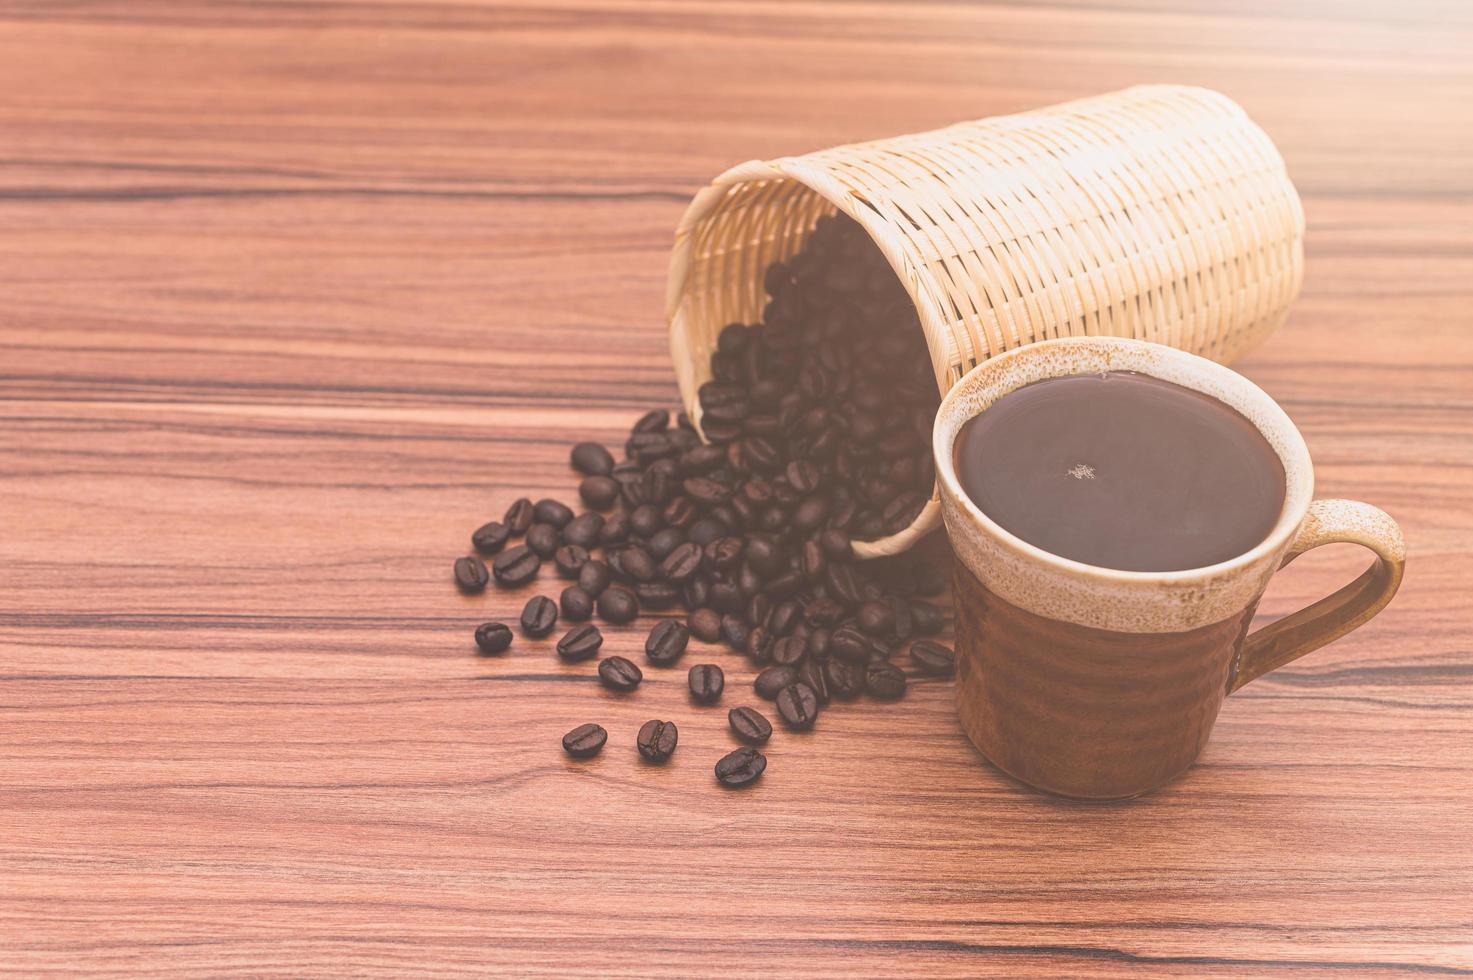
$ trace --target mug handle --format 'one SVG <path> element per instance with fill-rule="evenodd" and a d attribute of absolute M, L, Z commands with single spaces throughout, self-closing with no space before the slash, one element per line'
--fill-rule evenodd
<path fill-rule="evenodd" d="M 1371 505 L 1351 500 L 1330 499 L 1314 501 L 1280 568 L 1307 551 L 1325 544 L 1344 542 L 1360 544 L 1375 553 L 1376 561 L 1358 578 L 1336 592 L 1249 635 L 1239 656 L 1237 669 L 1228 689 L 1230 694 L 1259 677 L 1353 631 L 1374 617 L 1394 596 L 1404 575 L 1405 547 L 1401 531 L 1395 521 L 1383 511 Z"/>

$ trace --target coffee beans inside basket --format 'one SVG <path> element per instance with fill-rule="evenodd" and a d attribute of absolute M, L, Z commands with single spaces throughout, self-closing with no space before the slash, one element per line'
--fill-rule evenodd
<path fill-rule="evenodd" d="M 853 543 L 886 537 L 910 527 L 929 499 L 935 475 L 928 443 L 938 398 L 934 374 L 913 306 L 877 248 L 848 217 L 821 218 L 801 252 L 765 270 L 767 301 L 758 324 L 730 324 L 719 333 L 698 398 L 704 442 L 687 415 L 654 408 L 636 420 L 621 448 L 583 440 L 570 451 L 573 491 L 558 497 L 523 497 L 472 533 L 472 545 L 492 566 L 471 554 L 455 562 L 455 582 L 470 595 L 481 592 L 491 578 L 501 588 L 520 588 L 540 579 L 554 597 L 530 597 L 521 615 L 521 632 L 532 639 L 550 636 L 562 618 L 570 628 L 555 644 L 557 655 L 572 665 L 599 656 L 605 639 L 597 625 L 641 623 L 648 663 L 668 668 L 695 643 L 703 659 L 729 647 L 727 669 L 743 665 L 788 729 L 824 728 L 821 715 L 861 696 L 894 701 L 907 692 L 907 675 L 948 676 L 954 671 L 954 653 L 929 639 L 945 625 L 941 610 L 917 597 L 938 594 L 944 582 L 935 561 L 912 553 L 873 561 L 857 561 Z M 606 686 L 645 700 L 669 689 L 667 674 L 641 684 L 641 669 L 623 655 L 602 659 L 597 674 Z M 687 710 L 700 713 L 722 698 L 723 667 L 704 662 L 689 669 Z M 746 748 L 717 763 L 717 778 L 727 786 L 745 785 L 762 774 L 767 758 Z M 653 762 L 668 758 L 676 738 L 674 722 L 649 722 L 635 740 L 641 755 Z M 756 710 L 741 706 L 728 716 L 733 736 L 756 744 L 771 737 L 771 724 Z M 487 653 L 511 646 L 511 630 L 488 623 L 476 640 Z M 579 747 L 608 736 L 594 724 L 568 733 Z"/>

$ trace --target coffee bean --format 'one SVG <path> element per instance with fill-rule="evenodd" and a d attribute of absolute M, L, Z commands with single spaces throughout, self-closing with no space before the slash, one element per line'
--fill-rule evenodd
<path fill-rule="evenodd" d="M 786 636 L 792 634 L 797 626 L 802 622 L 803 610 L 801 604 L 795 601 L 789 600 L 775 605 L 766 623 L 774 636 Z"/>
<path fill-rule="evenodd" d="M 488 574 L 484 562 L 476 556 L 466 556 L 456 560 L 453 569 L 454 580 L 461 591 L 468 594 L 474 594 L 482 592 L 486 587 L 488 580 Z"/>
<path fill-rule="evenodd" d="M 570 755 L 576 758 L 588 758 L 599 753 L 607 742 L 607 732 L 603 727 L 591 723 L 578 726 L 564 735 L 562 739 L 563 748 Z"/>
<path fill-rule="evenodd" d="M 510 529 L 504 522 L 492 521 L 483 525 L 473 532 L 471 541 L 475 550 L 483 555 L 494 555 L 502 549 L 508 540 L 511 533 Z"/>
<path fill-rule="evenodd" d="M 829 509 L 829 501 L 822 496 L 816 494 L 804 498 L 793 512 L 791 520 L 792 526 L 800 532 L 808 532 L 816 529 L 823 524 L 828 515 Z"/>
<path fill-rule="evenodd" d="M 628 515 L 623 512 L 617 512 L 606 519 L 599 533 L 599 543 L 606 546 L 622 544 L 628 539 L 630 532 Z"/>
<path fill-rule="evenodd" d="M 882 662 L 869 665 L 865 677 L 866 689 L 875 697 L 884 700 L 896 700 L 904 696 L 907 685 L 906 676 L 900 669 L 891 664 Z"/>
<path fill-rule="evenodd" d="M 816 694 L 810 687 L 800 682 L 795 682 L 782 689 L 776 696 L 775 706 L 780 717 L 788 727 L 798 730 L 804 730 L 812 727 L 819 713 L 819 707 Z"/>
<path fill-rule="evenodd" d="M 764 594 L 760 593 L 751 597 L 746 606 L 746 618 L 750 627 L 767 627 L 774 611 L 772 600 Z"/>
<path fill-rule="evenodd" d="M 898 596 L 891 595 L 884 600 L 892 612 L 893 624 L 890 634 L 896 640 L 902 643 L 910 639 L 914 632 L 912 615 L 909 603 Z"/>
<path fill-rule="evenodd" d="M 666 556 L 660 567 L 662 572 L 667 579 L 678 582 L 687 579 L 699 569 L 702 561 L 702 551 L 697 545 L 688 542 L 678 546 Z"/>
<path fill-rule="evenodd" d="M 596 597 L 608 586 L 612 579 L 612 573 L 608 564 L 602 560 L 591 559 L 583 565 L 578 574 L 577 584 L 585 592 L 592 597 Z"/>
<path fill-rule="evenodd" d="M 648 538 L 662 528 L 664 524 L 663 514 L 659 508 L 651 504 L 641 504 L 633 509 L 630 513 L 630 528 L 638 536 Z"/>
<path fill-rule="evenodd" d="M 821 545 L 815 540 L 809 540 L 802 545 L 801 556 L 801 569 L 804 576 L 811 581 L 818 581 L 822 579 L 827 566 L 827 557 Z"/>
<path fill-rule="evenodd" d="M 589 560 L 589 553 L 587 549 L 577 545 L 563 545 L 554 552 L 554 561 L 557 572 L 563 578 L 573 579 L 577 577 L 582 568 Z"/>
<path fill-rule="evenodd" d="M 558 617 L 558 605 L 545 596 L 537 595 L 528 600 L 521 614 L 520 623 L 523 633 L 529 637 L 538 638 L 547 636 L 555 627 Z"/>
<path fill-rule="evenodd" d="M 776 575 L 785 569 L 786 557 L 781 548 L 769 536 L 752 536 L 746 542 L 742 552 L 747 565 L 761 575 Z"/>
<path fill-rule="evenodd" d="M 677 604 L 680 598 L 680 589 L 673 583 L 660 581 L 636 583 L 634 590 L 635 594 L 639 601 L 640 607 L 649 610 L 662 610 L 670 608 Z"/>
<path fill-rule="evenodd" d="M 909 650 L 909 656 L 912 663 L 923 673 L 935 676 L 950 676 L 955 671 L 955 653 L 951 648 L 936 642 L 922 639 L 912 643 Z"/>
<path fill-rule="evenodd" d="M 603 638 L 597 627 L 591 624 L 582 624 L 571 629 L 558 641 L 556 649 L 559 656 L 566 661 L 575 662 L 589 659 L 596 655 L 602 644 Z"/>
<path fill-rule="evenodd" d="M 653 558 L 645 549 L 637 545 L 632 545 L 621 550 L 618 555 L 618 569 L 626 577 L 636 582 L 653 580 L 658 573 L 658 567 Z"/>
<path fill-rule="evenodd" d="M 770 737 L 773 730 L 769 721 L 759 712 L 751 707 L 741 706 L 730 710 L 728 714 L 729 725 L 734 735 L 739 739 L 750 744 L 764 744 Z"/>
<path fill-rule="evenodd" d="M 685 543 L 684 533 L 679 528 L 665 527 L 650 537 L 647 543 L 647 549 L 658 562 L 662 562 Z"/>
<path fill-rule="evenodd" d="M 637 749 L 641 757 L 652 763 L 663 763 L 672 755 L 676 748 L 678 740 L 678 729 L 674 722 L 652 720 L 647 722 L 640 728 L 636 740 Z"/>
<path fill-rule="evenodd" d="M 560 538 L 563 544 L 574 545 L 588 549 L 592 549 L 599 543 L 601 531 L 605 522 L 601 514 L 589 512 L 578 516 L 562 528 Z"/>
<path fill-rule="evenodd" d="M 688 673 L 688 684 L 692 698 L 699 703 L 704 704 L 712 703 L 719 699 L 724 690 L 724 674 L 719 666 L 712 664 L 699 664 L 691 667 Z"/>
<path fill-rule="evenodd" d="M 715 776 L 723 786 L 736 788 L 748 785 L 758 779 L 765 770 L 768 761 L 763 754 L 751 748 L 744 747 L 731 752 L 715 764 Z"/>
<path fill-rule="evenodd" d="M 508 509 L 505 513 L 503 521 L 513 535 L 524 535 L 535 519 L 534 506 L 531 500 L 527 498 L 518 498 Z"/>
<path fill-rule="evenodd" d="M 662 432 L 668 428 L 669 420 L 669 413 L 665 410 L 651 410 L 640 417 L 633 426 L 632 431 L 638 433 Z"/>
<path fill-rule="evenodd" d="M 846 607 L 855 607 L 863 601 L 862 586 L 851 565 L 842 563 L 830 562 L 825 573 L 825 583 L 828 595 L 833 600 Z"/>
<path fill-rule="evenodd" d="M 681 584 L 680 593 L 680 599 L 688 611 L 693 611 L 706 605 L 709 598 L 709 581 L 704 575 L 698 574 L 689 578 Z"/>
<path fill-rule="evenodd" d="M 611 509 L 618 499 L 621 488 L 618 481 L 608 476 L 590 476 L 579 482 L 579 496 L 587 506 L 600 510 Z"/>
<path fill-rule="evenodd" d="M 690 633 L 686 626 L 674 619 L 665 619 L 656 624 L 648 635 L 645 645 L 646 655 L 650 662 L 662 666 L 668 666 L 680 659 L 687 647 Z"/>
<path fill-rule="evenodd" d="M 724 536 L 727 529 L 723 523 L 708 516 L 699 518 L 690 525 L 687 531 L 687 539 L 704 548 Z"/>
<path fill-rule="evenodd" d="M 805 684 L 813 690 L 821 706 L 829 703 L 831 698 L 826 675 L 821 663 L 811 660 L 806 660 L 798 667 L 797 680 Z"/>
<path fill-rule="evenodd" d="M 703 607 L 693 611 L 688 618 L 688 626 L 691 634 L 702 641 L 708 643 L 718 642 L 722 637 L 722 619 L 721 614 L 712 609 Z"/>
<path fill-rule="evenodd" d="M 535 523 L 528 529 L 525 546 L 542 559 L 552 558 L 561 542 L 560 534 L 557 528 L 549 524 L 543 523 Z"/>
<path fill-rule="evenodd" d="M 574 512 L 566 505 L 559 501 L 549 498 L 545 498 L 535 503 L 534 512 L 537 522 L 550 525 L 559 530 L 574 518 Z"/>
<path fill-rule="evenodd" d="M 511 644 L 513 637 L 510 628 L 499 622 L 487 622 L 478 626 L 475 632 L 475 642 L 481 653 L 492 655 L 504 652 Z"/>
<path fill-rule="evenodd" d="M 613 457 L 605 447 L 595 442 L 580 442 L 571 449 L 570 461 L 573 468 L 586 476 L 595 477 L 606 477 L 612 472 L 615 462 Z"/>
<path fill-rule="evenodd" d="M 822 482 L 822 472 L 818 465 L 810 460 L 794 460 L 786 464 L 784 475 L 789 485 L 800 494 L 811 494 L 819 488 Z"/>
<path fill-rule="evenodd" d="M 804 608 L 804 618 L 806 622 L 815 627 L 831 627 L 843 617 L 843 608 L 837 603 L 824 597 L 807 602 Z"/>
<path fill-rule="evenodd" d="M 864 667 L 847 663 L 837 659 L 830 659 L 823 664 L 829 691 L 832 697 L 850 701 L 864 692 L 866 676 Z"/>
<path fill-rule="evenodd" d="M 720 628 L 722 638 L 728 646 L 737 651 L 746 651 L 748 647 L 749 629 L 745 622 L 739 616 L 728 614 L 722 616 Z"/>
<path fill-rule="evenodd" d="M 618 624 L 628 623 L 637 617 L 639 610 L 639 604 L 634 594 L 621 587 L 611 586 L 603 591 L 596 601 L 597 614 L 609 623 Z"/>
<path fill-rule="evenodd" d="M 625 692 L 635 689 L 642 680 L 642 673 L 638 666 L 622 656 L 612 656 L 602 660 L 598 666 L 598 674 L 604 686 L 616 691 Z"/>
<path fill-rule="evenodd" d="M 776 665 L 770 666 L 758 673 L 754 681 L 754 689 L 758 695 L 767 700 L 774 700 L 781 691 L 797 681 L 798 675 L 796 668 L 790 665 Z"/>
<path fill-rule="evenodd" d="M 715 539 L 706 545 L 703 552 L 704 565 L 710 570 L 723 571 L 736 567 L 741 560 L 744 544 L 742 538 L 731 536 L 725 536 Z"/>
<path fill-rule="evenodd" d="M 893 630 L 895 623 L 894 613 L 888 604 L 880 601 L 870 601 L 862 604 L 856 612 L 856 623 L 860 630 L 873 637 L 888 636 Z"/>
<path fill-rule="evenodd" d="M 563 616 L 571 622 L 582 622 L 591 618 L 594 611 L 595 600 L 577 585 L 565 587 L 560 596 L 559 603 Z"/>
<path fill-rule="evenodd" d="M 816 539 L 827 557 L 833 561 L 846 562 L 852 559 L 853 553 L 850 540 L 843 532 L 835 528 L 828 528 L 821 532 Z"/>
<path fill-rule="evenodd" d="M 941 611 L 931 604 L 919 601 L 913 601 L 909 603 L 914 632 L 923 635 L 932 635 L 941 631 L 945 624 L 945 618 Z"/>
<path fill-rule="evenodd" d="M 722 503 L 730 497 L 731 491 L 721 483 L 706 477 L 697 476 L 685 479 L 682 484 L 683 494 L 697 503 L 712 506 Z"/>
<path fill-rule="evenodd" d="M 540 568 L 540 558 L 526 546 L 522 545 L 504 551 L 494 559 L 492 571 L 498 584 L 503 587 L 516 587 L 532 581 L 537 575 Z"/>
<path fill-rule="evenodd" d="M 827 628 L 818 627 L 813 629 L 806 639 L 806 652 L 811 661 L 825 661 L 829 658 L 830 632 Z"/>
<path fill-rule="evenodd" d="M 713 581 L 709 590 L 708 601 L 711 607 L 724 614 L 733 614 L 742 610 L 747 601 L 740 588 L 735 582 L 719 578 Z"/>
<path fill-rule="evenodd" d="M 769 658 L 773 664 L 795 666 L 803 660 L 807 652 L 807 643 L 806 638 L 799 636 L 790 636 L 778 639 L 773 642 L 770 649 Z"/>
<path fill-rule="evenodd" d="M 829 647 L 831 655 L 847 663 L 856 664 L 863 664 L 868 661 L 871 648 L 869 639 L 855 625 L 845 624 L 836 628 L 830 636 Z"/>

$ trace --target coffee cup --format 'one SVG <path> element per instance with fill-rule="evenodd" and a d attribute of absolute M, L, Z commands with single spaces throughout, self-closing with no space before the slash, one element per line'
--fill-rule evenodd
<path fill-rule="evenodd" d="M 1281 407 L 1255 384 L 1224 366 L 1172 347 L 1120 338 L 1090 337 L 1049 340 L 1008 351 L 977 366 L 951 389 L 940 408 L 932 435 L 942 513 L 954 555 L 958 712 L 963 729 L 980 752 L 998 768 L 1028 785 L 1062 796 L 1086 799 L 1124 799 L 1154 790 L 1187 770 L 1203 750 L 1225 697 L 1266 673 L 1344 635 L 1368 621 L 1392 599 L 1403 577 L 1404 543 L 1396 522 L 1375 506 L 1350 500 L 1313 499 L 1313 469 L 1304 439 Z M 1136 372 L 1206 394 L 1241 414 L 1263 435 L 1284 467 L 1283 510 L 1265 538 L 1241 554 L 1205 567 L 1163 572 L 1121 571 L 1053 555 L 1011 533 L 981 510 L 963 491 L 953 449 L 962 426 L 1011 391 L 1045 379 L 1117 371 Z M 1307 550 L 1335 542 L 1359 543 L 1375 554 L 1373 565 L 1343 589 L 1263 628 L 1249 631 L 1256 608 L 1274 573 Z"/>

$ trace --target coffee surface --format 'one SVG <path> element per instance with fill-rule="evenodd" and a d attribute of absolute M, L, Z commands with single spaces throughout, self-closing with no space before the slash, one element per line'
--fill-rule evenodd
<path fill-rule="evenodd" d="M 1050 553 L 1097 566 L 1128 571 L 1169 571 L 1196 568 L 1233 558 L 1260 543 L 1277 522 L 1285 496 L 1285 474 L 1280 460 L 1263 435 L 1240 413 L 1203 393 L 1141 374 L 1121 371 L 1047 379 L 1009 393 L 962 427 L 955 443 L 955 466 L 962 488 L 978 508 L 1011 533 Z"/>

